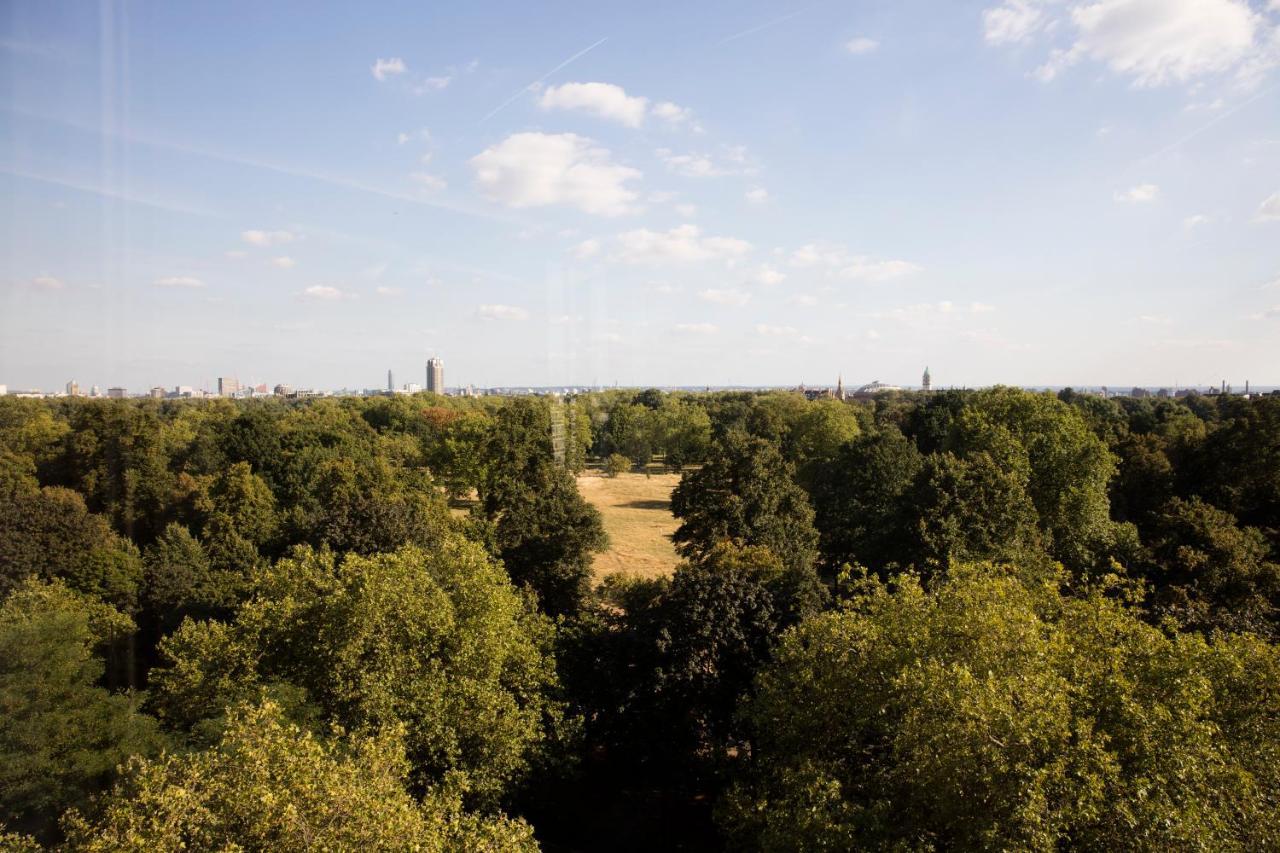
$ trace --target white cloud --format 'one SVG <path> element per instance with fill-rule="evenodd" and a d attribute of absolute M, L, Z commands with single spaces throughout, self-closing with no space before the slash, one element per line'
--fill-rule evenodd
<path fill-rule="evenodd" d="M 293 232 L 286 230 L 276 230 L 272 231 L 262 230 L 246 230 L 241 233 L 241 238 L 245 243 L 259 247 L 266 247 L 284 244 L 292 242 L 296 236 Z"/>
<path fill-rule="evenodd" d="M 687 177 L 709 177 L 727 174 L 713 162 L 709 156 L 698 154 L 675 154 L 665 149 L 659 149 L 658 155 L 671 171 Z"/>
<path fill-rule="evenodd" d="M 248 254 L 245 250 L 228 250 L 223 254 L 229 259 L 237 260 L 246 258 Z"/>
<path fill-rule="evenodd" d="M 521 321 L 527 319 L 527 313 L 525 309 L 519 307 L 501 304 L 483 304 L 478 307 L 477 312 L 479 316 L 485 319 Z"/>
<path fill-rule="evenodd" d="M 201 288 L 205 286 L 204 282 L 197 278 L 189 276 L 171 276 L 158 279 L 155 281 L 155 285 L 161 287 L 192 288 Z"/>
<path fill-rule="evenodd" d="M 411 91 L 416 95 L 422 95 L 434 91 L 440 91 L 447 87 L 453 79 L 452 75 L 443 75 L 441 76 L 430 76 L 425 78 L 418 84 L 412 86 Z"/>
<path fill-rule="evenodd" d="M 1275 221 L 1280 220 L 1280 192 L 1276 192 L 1263 201 L 1260 205 L 1255 218 L 1259 221 Z"/>
<path fill-rule="evenodd" d="M 1044 16 L 1039 3 L 1034 0 L 1007 0 L 999 6 L 986 9 L 983 13 L 984 35 L 987 42 L 994 44 L 1024 41 L 1043 25 Z"/>
<path fill-rule="evenodd" d="M 584 260 L 592 257 L 598 254 L 601 249 L 601 244 L 599 240 L 595 239 L 587 239 L 578 244 L 570 250 L 573 257 L 580 260 Z"/>
<path fill-rule="evenodd" d="M 1244 0 L 1101 0 L 1072 9 L 1071 18 L 1078 30 L 1078 40 L 1075 47 L 1118 72 L 1133 76 L 1139 85 L 1157 85 L 1174 81 L 1183 82 L 1201 74 L 1225 71 L 1246 57 L 1253 46 L 1258 19 Z"/>
<path fill-rule="evenodd" d="M 1200 214 L 1197 214 L 1187 217 L 1183 221 L 1183 229 L 1189 231 L 1201 226 L 1209 223 L 1211 219 L 1208 215 Z"/>
<path fill-rule="evenodd" d="M 757 271 L 753 277 L 753 281 L 761 285 L 768 286 L 774 286 L 787 279 L 785 274 L 770 266 L 764 265 Z"/>
<path fill-rule="evenodd" d="M 679 323 L 674 327 L 676 331 L 689 334 L 708 335 L 714 334 L 718 332 L 718 327 L 710 323 Z"/>
<path fill-rule="evenodd" d="M 757 324 L 755 328 L 757 333 L 762 336 L 771 337 L 783 337 L 796 335 L 798 331 L 795 327 L 764 324 Z"/>
<path fill-rule="evenodd" d="M 850 264 L 839 270 L 839 276 L 848 279 L 878 283 L 913 274 L 921 271 L 922 267 L 912 262 L 901 260 L 876 260 L 862 256 L 857 256 L 852 259 Z"/>
<path fill-rule="evenodd" d="M 397 134 L 397 143 L 403 145 L 414 140 L 420 140 L 425 142 L 429 142 L 431 138 L 430 130 L 423 128 L 416 131 L 408 132 L 401 132 Z"/>
<path fill-rule="evenodd" d="M 699 294 L 701 300 L 721 305 L 739 307 L 743 306 L 750 301 L 751 294 L 738 290 L 713 288 L 702 290 Z"/>
<path fill-rule="evenodd" d="M 408 69 L 403 60 L 397 57 L 386 59 L 378 58 L 371 68 L 371 72 L 375 79 L 383 81 L 390 77 L 404 73 Z"/>
<path fill-rule="evenodd" d="M 549 134 L 526 132 L 515 134 L 472 158 L 470 162 L 482 191 L 491 198 L 517 208 L 564 204 L 576 207 L 588 213 L 611 216 L 629 213 L 637 194 L 626 185 L 642 176 L 638 170 L 612 162 L 610 153 L 588 139 L 572 134 Z"/>
<path fill-rule="evenodd" d="M 697 212 L 697 206 L 691 203 L 682 203 L 674 206 L 674 210 L 681 216 L 685 218 L 693 218 Z"/>
<path fill-rule="evenodd" d="M 542 109 L 557 109 L 580 110 L 604 119 L 617 122 L 630 127 L 639 127 L 643 122 L 647 109 L 648 101 L 643 97 L 627 95 L 623 88 L 613 84 L 591 82 L 587 83 L 568 83 L 558 86 L 551 86 L 543 92 L 540 102 Z"/>
<path fill-rule="evenodd" d="M 396 296 L 403 294 L 403 289 L 398 287 L 384 286 L 376 286 L 375 291 L 376 295 L 385 297 Z"/>
<path fill-rule="evenodd" d="M 1142 314 L 1135 318 L 1141 323 L 1153 325 L 1168 325 L 1172 323 L 1172 319 L 1164 315 Z"/>
<path fill-rule="evenodd" d="M 305 298 L 320 301 L 336 301 L 344 298 L 345 294 L 339 289 L 333 286 L 317 285 L 306 287 L 300 295 Z"/>
<path fill-rule="evenodd" d="M 1104 64 L 1114 72 L 1130 77 L 1137 86 L 1155 86 L 1186 82 L 1201 76 L 1235 70 L 1242 80 L 1259 75 L 1276 63 L 1275 46 L 1266 46 L 1269 23 L 1244 0 L 1095 0 L 1066 7 L 1043 0 L 1008 0 L 983 12 L 985 39 L 992 44 L 1026 41 L 1038 33 L 1069 32 L 1069 41 L 1051 51 L 1048 60 L 1036 70 L 1034 75 L 1047 82 L 1061 71 L 1087 58 Z"/>
<path fill-rule="evenodd" d="M 752 248 L 748 242 L 736 238 L 724 237 L 703 237 L 697 225 L 685 224 L 664 232 L 658 232 L 647 229 L 638 229 L 620 234 L 617 238 L 617 258 L 628 263 L 697 262 L 713 260 L 731 260 L 747 254 Z"/>
<path fill-rule="evenodd" d="M 296 265 L 296 261 L 292 258 L 288 256 L 278 256 L 280 257 L 273 258 L 271 262 L 273 266 L 282 269 L 291 269 Z"/>
<path fill-rule="evenodd" d="M 812 295 L 804 294 L 800 294 L 793 296 L 791 301 L 795 304 L 804 307 L 814 307 L 818 305 L 818 299 Z"/>
<path fill-rule="evenodd" d="M 769 199 L 769 193 L 764 187 L 754 187 L 743 194 L 747 202 L 754 204 L 763 204 Z"/>
<path fill-rule="evenodd" d="M 753 175 L 757 170 L 744 146 L 722 146 L 718 156 L 703 152 L 693 153 L 677 153 L 668 148 L 657 148 L 653 154 L 672 172 L 687 177 L 715 177 L 729 175 Z"/>
<path fill-rule="evenodd" d="M 434 192 L 442 190 L 447 187 L 447 183 L 445 179 L 439 176 L 423 172 L 412 172 L 409 177 L 412 181 L 423 189 Z"/>
<path fill-rule="evenodd" d="M 1113 196 L 1115 201 L 1123 203 L 1147 203 L 1157 200 L 1159 193 L 1159 186 L 1147 183 L 1135 186 L 1123 191 L 1117 190 Z"/>
<path fill-rule="evenodd" d="M 845 260 L 845 254 L 840 248 L 826 247 L 811 243 L 798 248 L 791 253 L 790 262 L 793 266 L 805 268 L 819 266 L 837 266 Z"/>
<path fill-rule="evenodd" d="M 652 115 L 673 125 L 682 125 L 693 120 L 693 111 L 670 102 L 659 102 L 653 106 L 651 111 Z"/>
<path fill-rule="evenodd" d="M 876 40 L 866 37 L 859 36 L 852 39 L 845 44 L 845 50 L 851 54 L 860 55 L 870 53 L 874 51 L 878 48 L 879 44 Z"/>
<path fill-rule="evenodd" d="M 851 255 L 843 247 L 809 243 L 791 252 L 789 261 L 792 266 L 802 268 L 824 268 L 830 273 L 846 279 L 876 283 L 887 281 L 919 272 L 923 269 L 920 265 L 909 261 L 897 259 L 878 259 L 864 255 Z"/>
<path fill-rule="evenodd" d="M 46 290 L 59 290 L 64 289 L 65 285 L 63 281 L 53 276 L 47 275 L 39 275 L 31 280 L 31 284 L 36 287 Z"/>

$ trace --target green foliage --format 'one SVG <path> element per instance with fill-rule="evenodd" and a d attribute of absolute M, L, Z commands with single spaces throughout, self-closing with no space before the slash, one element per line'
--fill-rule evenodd
<path fill-rule="evenodd" d="M 888 427 L 863 436 L 841 448 L 834 460 L 824 467 L 816 479 L 813 494 L 823 562 L 830 570 L 845 564 L 869 566 L 880 570 L 903 559 L 908 534 L 906 530 L 909 516 L 903 506 L 904 497 L 925 463 L 913 444 L 896 428 Z"/>
<path fill-rule="evenodd" d="M 1076 410 L 1052 396 L 1007 388 L 996 388 L 974 394 L 953 434 L 952 446 L 963 453 L 985 450 L 1010 471 L 1026 470 L 1027 491 L 1034 504 L 1051 553 L 1074 569 L 1086 569 L 1100 564 L 1115 535 L 1110 519 L 1107 485 L 1115 466 L 1114 458 Z"/>
<path fill-rule="evenodd" d="M 699 463 L 705 459 L 710 444 L 711 421 L 705 407 L 686 400 L 675 400 L 667 399 L 658 413 L 660 424 L 661 443 L 667 466 L 678 472 L 687 465 Z"/>
<path fill-rule="evenodd" d="M 1152 605 L 1157 615 L 1171 615 L 1189 628 L 1207 630 L 1252 631 L 1275 639 L 1277 632 L 1277 614 L 1280 603 L 1280 565 L 1267 559 L 1269 548 L 1265 537 L 1256 528 L 1239 528 L 1234 517 L 1196 498 L 1189 500 L 1173 498 L 1151 520 L 1148 543 L 1153 561 L 1146 574 L 1152 589 Z"/>
<path fill-rule="evenodd" d="M 1267 397 L 1259 400 L 1232 404 L 1223 401 L 1225 421 L 1210 432 L 1190 456 L 1181 480 L 1183 494 L 1197 494 L 1236 517 L 1242 523 L 1267 532 L 1273 547 L 1280 555 L 1280 397 Z"/>
<path fill-rule="evenodd" d="M 803 490 L 794 482 L 792 466 L 783 459 L 775 443 L 734 430 L 716 442 L 706 463 L 700 469 L 686 473 L 672 495 L 672 513 L 683 521 L 673 537 L 682 555 L 695 558 L 703 557 L 723 543 L 768 547 L 791 568 L 801 569 L 813 565 L 818 535 L 813 525 L 814 513 Z"/>
<path fill-rule="evenodd" d="M 591 574 L 591 554 L 608 544 L 599 512 L 580 496 L 574 477 L 554 462 L 550 441 L 550 417 L 543 403 L 518 399 L 499 412 L 489 452 L 492 462 L 484 493 L 485 516 L 495 525 L 495 544 L 513 582 L 532 589 L 546 613 L 569 614 L 579 607 Z"/>
<path fill-rule="evenodd" d="M 99 597 L 126 611 L 135 610 L 142 576 L 142 565 L 137 549 L 130 542 L 115 535 L 103 518 L 88 511 L 81 495 L 68 489 L 46 487 L 42 489 L 17 488 L 8 495 L 0 494 L 0 595 L 17 587 L 27 578 L 62 579 L 73 589 Z"/>
<path fill-rule="evenodd" d="M 1274 806 L 1280 787 L 1280 650 L 1246 634 L 1207 641 L 1195 635 L 1169 636 L 1139 620 L 1101 589 L 1072 599 L 1060 594 L 1059 579 L 1028 587 L 998 568 L 956 568 L 931 591 L 907 575 L 890 588 L 871 581 L 849 609 L 809 620 L 787 636 L 743 713 L 755 733 L 753 774 L 736 788 L 721 813 L 723 827 L 752 849 L 1145 849 L 1268 849 L 1280 843 L 1280 818 Z"/>
<path fill-rule="evenodd" d="M 632 463 L 628 457 L 619 453 L 614 453 L 606 457 L 602 468 L 604 475 L 611 477 L 615 477 L 630 470 Z"/>
<path fill-rule="evenodd" d="M 485 817 L 464 812 L 458 798 L 447 791 L 433 791 L 419 803 L 404 788 L 408 770 L 398 732 L 393 728 L 374 736 L 321 738 L 287 720 L 278 704 L 268 703 L 233 708 L 219 744 L 204 751 L 132 760 L 114 791 L 88 817 L 75 811 L 65 820 L 70 849 L 90 851 L 269 850 L 277 849 L 470 851 L 475 850 L 537 850 L 528 825 L 502 817 Z"/>
<path fill-rule="evenodd" d="M 608 546 L 600 512 L 583 499 L 571 474 L 549 462 L 535 469 L 524 490 L 510 493 L 496 524 L 496 544 L 511 580 L 518 586 L 527 586 L 535 592 L 540 606 L 550 614 L 572 614 L 579 606 L 590 580 L 592 554 Z"/>
<path fill-rule="evenodd" d="M 205 618 L 228 614 L 243 594 L 247 575 L 239 569 L 215 569 L 204 547 L 186 528 L 176 524 L 170 524 L 147 551 L 144 560 L 145 589 L 143 599 L 146 611 L 153 616 L 166 631 L 176 628 L 186 616 Z"/>
<path fill-rule="evenodd" d="M 187 622 L 161 645 L 169 666 L 154 673 L 156 711 L 170 725 L 189 727 L 237 702 L 255 700 L 264 686 L 285 684 L 301 688 L 324 717 L 351 729 L 385 730 L 403 725 L 415 783 L 426 787 L 449 778 L 478 800 L 491 800 L 526 770 L 559 711 L 549 697 L 556 683 L 549 624 L 532 612 L 493 562 L 476 545 L 450 536 L 429 551 L 407 548 L 393 554 L 337 559 L 333 553 L 303 549 L 255 578 L 252 597 L 239 611 L 233 624 Z"/>
<path fill-rule="evenodd" d="M 907 551 L 916 550 L 909 562 L 921 566 L 945 567 L 949 562 L 994 559 L 1006 560 L 1036 552 L 1040 546 L 1036 510 L 1025 490 L 1026 478 L 1017 472 L 1004 470 L 984 452 L 961 459 L 948 452 L 930 455 L 905 499 L 919 517 L 916 523 L 917 538 L 908 541 Z"/>
<path fill-rule="evenodd" d="M 139 696 L 111 693 L 98 685 L 105 668 L 99 654 L 104 647 L 127 637 L 134 630 L 131 620 L 110 606 L 70 591 L 64 585 L 29 579 L 12 591 L 0 606 L 0 821 L 48 837 L 65 807 L 79 804 L 111 782 L 117 765 L 133 754 L 153 752 L 160 744 L 154 721 L 138 712 Z"/>

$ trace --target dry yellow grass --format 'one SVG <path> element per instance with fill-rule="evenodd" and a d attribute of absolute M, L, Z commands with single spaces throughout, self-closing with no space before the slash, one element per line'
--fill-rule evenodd
<path fill-rule="evenodd" d="M 582 496 L 602 513 L 604 526 L 610 538 L 610 549 L 595 556 L 594 569 L 597 578 L 617 572 L 646 577 L 670 574 L 679 560 L 670 538 L 678 524 L 670 512 L 670 494 L 680 479 L 678 474 L 656 473 L 647 477 L 640 473 L 625 473 L 609 479 L 592 470 L 578 477 L 578 486 Z"/>

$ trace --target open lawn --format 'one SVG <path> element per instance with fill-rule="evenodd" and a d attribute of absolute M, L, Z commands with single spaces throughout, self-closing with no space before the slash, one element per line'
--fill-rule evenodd
<path fill-rule="evenodd" d="M 671 573 L 679 559 L 669 538 L 679 524 L 670 513 L 670 494 L 680 478 L 679 474 L 655 473 L 647 477 L 642 473 L 625 473 L 613 478 L 604 477 L 597 471 L 588 471 L 577 478 L 579 490 L 584 497 L 602 513 L 604 526 L 610 537 L 610 548 L 595 557 L 594 569 L 597 579 L 611 573 L 619 572 L 646 577 L 653 577 Z"/>

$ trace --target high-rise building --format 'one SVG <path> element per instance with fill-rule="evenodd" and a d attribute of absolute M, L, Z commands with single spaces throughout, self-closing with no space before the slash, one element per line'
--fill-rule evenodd
<path fill-rule="evenodd" d="M 160 386 L 151 387 L 149 394 L 152 399 L 163 399 L 165 396 L 165 389 Z"/>
<path fill-rule="evenodd" d="M 111 399 L 124 399 L 127 395 L 127 390 L 122 387 L 111 387 L 107 389 L 107 397 Z"/>
<path fill-rule="evenodd" d="M 444 394 L 444 385 L 443 364 L 442 360 L 436 357 L 433 357 L 428 360 L 426 367 L 426 386 L 428 392 Z"/>
<path fill-rule="evenodd" d="M 101 396 L 101 390 L 99 386 L 95 384 L 91 387 L 90 396 L 96 398 Z"/>
<path fill-rule="evenodd" d="M 393 380 L 393 374 L 390 368 L 387 373 L 387 386 L 386 390 L 389 392 L 394 392 L 395 388 Z"/>
<path fill-rule="evenodd" d="M 66 383 L 66 395 L 74 397 L 80 395 L 80 389 L 77 382 L 73 379 Z"/>
<path fill-rule="evenodd" d="M 922 389 L 927 392 L 931 390 L 931 375 L 928 367 L 926 365 L 922 378 Z"/>
<path fill-rule="evenodd" d="M 240 386 L 239 379 L 223 377 L 217 378 L 218 395 L 223 397 L 234 396 L 239 392 Z"/>

